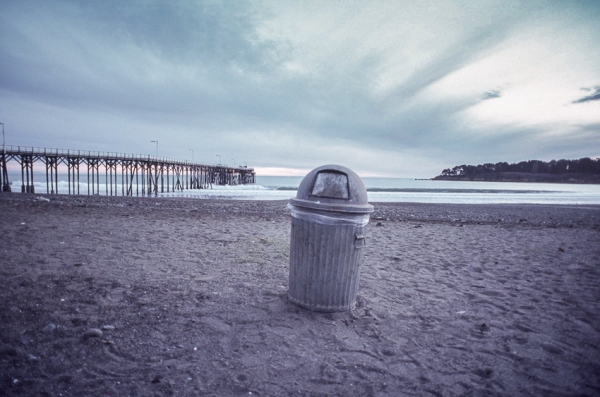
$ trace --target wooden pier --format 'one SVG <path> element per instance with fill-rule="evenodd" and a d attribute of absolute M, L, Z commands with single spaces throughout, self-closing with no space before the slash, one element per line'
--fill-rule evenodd
<path fill-rule="evenodd" d="M 255 183 L 255 173 L 252 168 L 242 167 L 230 167 L 219 165 L 212 165 L 146 155 L 127 154 L 108 152 L 101 152 L 24 147 L 20 146 L 6 146 L 0 154 L 0 184 L 3 192 L 12 190 L 8 179 L 8 163 L 15 160 L 21 167 L 21 193 L 35 193 L 33 168 L 35 163 L 42 163 L 45 167 L 47 194 L 58 194 L 58 170 L 61 165 L 66 166 L 67 173 L 68 191 L 60 193 L 77 194 L 86 194 L 80 190 L 81 180 L 87 175 L 87 195 L 100 194 L 101 174 L 104 174 L 105 195 L 137 196 L 179 191 L 190 189 L 206 189 L 216 185 L 233 185 Z M 79 171 L 82 167 L 84 175 Z"/>

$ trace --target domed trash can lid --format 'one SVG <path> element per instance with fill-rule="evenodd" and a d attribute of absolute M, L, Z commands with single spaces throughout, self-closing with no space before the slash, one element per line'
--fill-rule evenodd
<path fill-rule="evenodd" d="M 330 164 L 318 167 L 307 174 L 300 184 L 298 189 L 296 198 L 290 199 L 290 204 L 294 206 L 320 211 L 356 214 L 368 214 L 374 211 L 373 205 L 368 204 L 367 191 L 360 177 L 353 171 L 343 166 L 339 165 Z"/>

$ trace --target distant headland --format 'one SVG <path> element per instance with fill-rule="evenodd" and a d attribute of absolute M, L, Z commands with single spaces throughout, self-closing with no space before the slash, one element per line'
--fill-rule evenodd
<path fill-rule="evenodd" d="M 600 184 L 600 158 L 582 158 L 571 160 L 552 160 L 548 162 L 537 160 L 532 160 L 509 164 L 505 162 L 481 164 L 476 166 L 472 165 L 464 165 L 456 166 L 451 169 L 444 169 L 441 174 L 431 179 L 434 180 L 477 181 L 512 182 L 570 183 L 591 184 Z"/>

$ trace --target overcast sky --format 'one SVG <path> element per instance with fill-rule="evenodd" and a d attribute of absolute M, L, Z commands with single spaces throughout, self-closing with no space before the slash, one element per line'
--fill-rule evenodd
<path fill-rule="evenodd" d="M 0 2 L 0 121 L 5 123 L 7 144 L 28 146 L 154 154 L 156 139 L 160 156 L 190 159 L 206 162 L 254 166 L 260 173 L 295 172 L 301 174 L 321 164 L 336 163 L 350 167 L 363 176 L 432 177 L 455 165 L 600 156 L 600 1 L 364 1 L 122 1 L 48 1 L 4 0 Z"/>

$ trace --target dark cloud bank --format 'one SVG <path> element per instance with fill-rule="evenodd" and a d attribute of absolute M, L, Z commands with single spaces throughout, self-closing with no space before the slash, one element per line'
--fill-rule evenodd
<path fill-rule="evenodd" d="M 575 101 L 573 101 L 574 104 L 583 103 L 593 101 L 600 100 L 600 86 L 595 86 L 597 87 L 594 87 L 595 91 L 593 94 L 583 97 Z M 585 88 L 581 90 L 590 91 L 593 89 L 587 88 Z"/>

